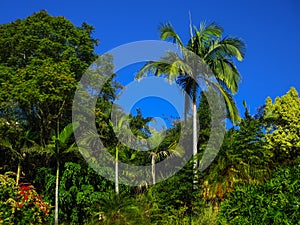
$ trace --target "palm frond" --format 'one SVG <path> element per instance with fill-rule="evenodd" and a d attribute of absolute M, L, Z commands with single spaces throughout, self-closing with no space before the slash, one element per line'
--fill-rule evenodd
<path fill-rule="evenodd" d="M 203 53 L 204 54 L 206 49 L 211 45 L 214 40 L 221 38 L 221 37 L 223 33 L 223 28 L 218 25 L 219 24 L 213 23 L 212 23 L 207 26 L 203 21 L 201 24 L 200 22 L 200 26 L 199 30 L 194 26 L 195 35 L 190 39 L 188 43 L 187 48 L 195 53 L 201 57 L 203 57 Z"/>
<path fill-rule="evenodd" d="M 8 138 L 4 138 L 6 139 L 2 139 L 1 144 L 3 147 L 8 148 L 11 150 L 13 149 L 12 145 Z"/>
<path fill-rule="evenodd" d="M 221 26 L 214 22 L 206 26 L 205 22 L 201 22 L 200 25 L 200 30 L 196 32 L 199 32 L 199 36 L 205 38 L 202 40 L 206 40 L 211 38 L 212 37 L 220 38 L 222 35 L 224 30 L 223 29 Z"/>
<path fill-rule="evenodd" d="M 39 145 L 35 142 L 32 140 L 30 141 L 31 145 L 30 147 L 25 146 L 21 148 L 22 152 L 29 153 L 36 152 L 40 152 L 41 148 L 40 145 Z"/>
<path fill-rule="evenodd" d="M 220 41 L 220 44 L 223 48 L 226 53 L 227 51 L 228 56 L 237 58 L 240 62 L 241 61 L 244 59 L 245 55 L 246 46 L 244 42 L 240 39 L 239 38 L 235 38 L 231 37 L 232 38 L 224 38 L 224 39 Z"/>
<path fill-rule="evenodd" d="M 68 147 L 69 148 L 65 150 L 64 149 L 63 154 L 65 154 L 73 152 L 78 151 L 78 148 L 74 142 L 72 145 Z"/>
<path fill-rule="evenodd" d="M 237 38 L 229 37 L 231 38 L 225 38 L 221 40 L 218 39 L 214 41 L 214 43 L 209 46 L 209 50 L 207 52 L 204 57 L 207 60 L 212 60 L 218 58 L 224 58 L 226 59 L 235 58 L 240 61 L 244 60 L 246 46 L 245 45 L 245 44 L 241 39 Z"/>
<path fill-rule="evenodd" d="M 160 38 L 161 40 L 165 40 L 169 39 L 173 41 L 173 43 L 175 43 L 179 45 L 179 46 L 183 46 L 183 44 L 180 38 L 175 31 L 173 27 L 170 23 L 168 23 L 161 25 L 159 28 L 160 34 Z"/>
<path fill-rule="evenodd" d="M 220 93 L 224 98 L 226 105 L 228 115 L 229 113 L 229 118 L 234 124 L 238 124 L 241 120 L 239 113 L 233 98 L 222 86 L 217 83 L 213 82 L 211 82 L 211 85 L 215 87 Z"/>
<path fill-rule="evenodd" d="M 240 82 L 241 76 L 233 63 L 227 60 L 214 60 L 211 64 L 211 68 L 217 80 L 222 82 L 221 84 L 229 90 L 230 90 L 231 93 L 234 94 L 238 91 L 238 83 Z"/>
<path fill-rule="evenodd" d="M 55 147 L 55 142 L 52 142 L 50 143 L 44 147 L 40 147 L 41 152 L 44 152 L 50 155 L 54 155 L 56 154 Z"/>
<path fill-rule="evenodd" d="M 135 78 L 139 80 L 139 79 L 150 74 L 154 74 L 156 76 L 164 76 L 168 79 L 170 83 L 174 81 L 179 75 L 186 74 L 192 74 L 192 68 L 179 57 L 176 53 L 172 52 L 168 52 L 166 55 L 162 56 L 160 60 L 156 62 L 152 62 L 152 61 L 145 64 L 138 72 Z"/>
<path fill-rule="evenodd" d="M 152 74 L 156 74 L 156 71 L 159 69 L 157 68 L 162 66 L 159 62 L 155 62 L 151 61 L 149 62 L 147 62 L 138 72 L 135 77 L 135 79 L 139 80 L 148 75 L 152 73 Z"/>
<path fill-rule="evenodd" d="M 64 128 L 60 133 L 58 138 L 61 143 L 65 144 L 66 142 L 73 133 L 75 129 L 77 129 L 79 127 L 79 123 L 71 123 L 69 124 L 65 127 Z"/>

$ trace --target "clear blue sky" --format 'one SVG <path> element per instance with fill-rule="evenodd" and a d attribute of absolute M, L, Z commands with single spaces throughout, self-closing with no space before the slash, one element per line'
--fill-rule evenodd
<path fill-rule="evenodd" d="M 189 33 L 188 28 L 189 24 L 188 11 L 192 13 L 193 23 L 197 26 L 202 21 L 209 23 L 214 21 L 220 24 L 225 30 L 225 35 L 233 35 L 242 38 L 247 44 L 246 59 L 237 65 L 242 75 L 242 82 L 239 87 L 239 91 L 235 98 L 240 109 L 242 109 L 242 100 L 246 100 L 251 112 L 255 113 L 257 107 L 263 105 L 267 95 L 273 98 L 285 94 L 292 85 L 300 91 L 300 9 L 300 0 L 275 0 L 271 1 L 263 0 L 250 0 L 246 1 L 236 0 L 217 0 L 213 1 L 193 0 L 185 1 L 181 0 L 169 1 L 113 1 L 87 0 L 83 1 L 57 0 L 2 0 L 0 10 L 0 24 L 13 21 L 19 18 L 24 18 L 44 8 L 50 14 L 56 16 L 60 15 L 64 16 L 76 25 L 86 22 L 95 27 L 94 37 L 101 41 L 95 52 L 101 54 L 119 45 L 134 41 L 154 39 L 158 40 L 158 29 L 159 24 L 170 21 L 183 40 L 187 40 Z"/>

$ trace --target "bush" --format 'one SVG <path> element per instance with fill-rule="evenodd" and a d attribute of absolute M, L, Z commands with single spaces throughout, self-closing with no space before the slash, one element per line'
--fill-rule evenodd
<path fill-rule="evenodd" d="M 50 210 L 50 205 L 42 200 L 42 197 L 37 193 L 32 185 L 16 185 L 15 180 L 8 176 L 9 172 L 4 175 L 0 174 L 0 190 L 1 188 L 0 197 L 0 223 L 7 224 L 41 224 L 45 224 L 47 220 Z"/>
<path fill-rule="evenodd" d="M 230 198 L 221 204 L 218 219 L 221 224 L 300 224 L 300 165 L 291 167 L 281 168 L 276 171 L 270 181 L 260 185 L 251 184 L 237 187 L 235 191 L 230 194 Z"/>

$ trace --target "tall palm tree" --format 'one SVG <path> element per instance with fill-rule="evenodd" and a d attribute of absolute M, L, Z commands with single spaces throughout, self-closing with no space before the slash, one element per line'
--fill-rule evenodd
<path fill-rule="evenodd" d="M 242 61 L 244 57 L 245 45 L 243 41 L 238 38 L 230 37 L 222 38 L 223 30 L 218 24 L 212 23 L 207 26 L 203 23 L 200 24 L 200 28 L 190 26 L 190 38 L 185 46 L 181 39 L 170 23 L 160 26 L 160 36 L 161 40 L 171 40 L 175 43 L 180 46 L 182 53 L 182 57 L 172 51 L 158 61 L 151 61 L 145 64 L 135 77 L 139 79 L 151 72 L 158 76 L 165 75 L 171 81 L 175 80 L 182 88 L 192 100 L 193 130 L 193 155 L 197 155 L 197 121 L 196 117 L 197 105 L 197 96 L 199 92 L 199 86 L 196 81 L 200 79 L 217 91 L 222 95 L 225 101 L 229 117 L 233 123 L 237 123 L 240 119 L 237 108 L 231 95 L 236 93 L 238 89 L 238 84 L 240 80 L 240 74 L 235 65 L 234 60 Z M 197 159 L 194 162 L 194 172 L 198 168 Z M 189 106 L 189 99 L 186 97 L 186 106 Z M 194 54 L 198 56 L 196 59 Z M 196 179 L 193 180 L 196 184 Z"/>

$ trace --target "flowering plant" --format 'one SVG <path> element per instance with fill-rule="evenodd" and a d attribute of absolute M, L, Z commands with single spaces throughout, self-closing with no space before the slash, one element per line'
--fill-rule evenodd
<path fill-rule="evenodd" d="M 35 189 L 32 185 L 28 185 L 22 184 L 19 186 L 17 186 L 14 180 L 10 178 L 5 175 L 0 175 L 0 189 L 4 190 L 0 195 L 0 223 L 7 224 L 44 224 L 47 220 L 51 208 L 50 204 L 43 201 L 41 196 L 37 193 Z"/>

